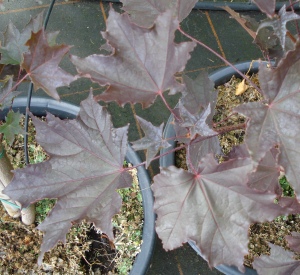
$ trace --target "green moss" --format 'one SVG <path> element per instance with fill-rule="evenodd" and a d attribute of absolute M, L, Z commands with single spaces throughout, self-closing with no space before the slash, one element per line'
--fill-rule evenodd
<path fill-rule="evenodd" d="M 36 204 L 36 222 L 39 224 L 45 219 L 48 214 L 55 204 L 56 200 L 57 199 L 45 199 L 38 201 Z"/>
<path fill-rule="evenodd" d="M 295 194 L 293 189 L 290 185 L 288 181 L 284 175 L 279 181 L 279 183 L 280 185 L 283 190 L 283 195 L 289 197 L 294 197 Z"/>

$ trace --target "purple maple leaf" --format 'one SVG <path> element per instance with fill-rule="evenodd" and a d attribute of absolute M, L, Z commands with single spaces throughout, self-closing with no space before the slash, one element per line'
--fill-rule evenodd
<path fill-rule="evenodd" d="M 97 100 L 112 101 L 116 101 L 118 104 L 123 105 L 128 102 L 133 103 L 141 103 L 143 107 L 147 107 L 152 104 L 157 96 L 167 90 L 172 94 L 177 92 L 183 90 L 183 86 L 177 82 L 174 76 L 175 73 L 183 70 L 187 61 L 190 57 L 189 52 L 192 51 L 196 44 L 192 42 L 185 42 L 178 44 L 174 44 L 174 34 L 179 24 L 178 20 L 172 17 L 170 10 L 158 16 L 154 26 L 150 29 L 139 27 L 131 22 L 129 16 L 125 13 L 121 15 L 111 8 L 107 22 L 107 31 L 101 34 L 114 50 L 112 54 L 108 56 L 100 55 L 94 55 L 84 58 L 80 58 L 75 56 L 71 56 L 71 60 L 76 67 L 81 76 L 87 77 L 103 86 L 108 85 L 107 90 L 102 94 L 96 97 Z"/>
<path fill-rule="evenodd" d="M 279 184 L 280 167 L 278 167 L 277 162 L 278 151 L 276 148 L 272 148 L 271 151 L 268 151 L 262 160 L 261 160 L 253 173 L 249 174 L 249 178 L 248 185 L 251 188 L 262 191 L 269 191 L 280 196 L 282 194 L 282 190 Z M 245 144 L 235 146 L 227 156 L 230 159 L 241 158 L 245 158 L 250 157 L 248 150 Z"/>
<path fill-rule="evenodd" d="M 217 132 L 214 131 L 208 126 L 207 121 L 208 117 L 211 113 L 211 109 L 210 104 L 208 105 L 206 109 L 203 110 L 203 112 L 199 112 L 195 114 L 191 114 L 183 105 L 180 100 L 178 107 L 180 115 L 180 119 L 179 124 L 181 127 L 185 127 L 189 129 L 190 138 L 193 139 L 198 135 L 207 137 L 217 135 Z"/>
<path fill-rule="evenodd" d="M 277 68 L 268 68 L 262 64 L 259 73 L 259 80 L 265 101 L 259 102 L 249 103 L 238 106 L 235 110 L 250 118 L 246 130 L 245 140 L 251 156 L 257 164 L 271 148 L 278 146 L 280 153 L 278 159 L 278 164 L 284 168 L 287 178 L 293 187 L 298 197 L 300 193 L 300 168 L 299 164 L 300 160 L 300 148 L 294 145 L 300 143 L 300 129 L 299 125 L 300 115 L 300 82 L 299 78 L 300 70 L 300 43 L 297 43 L 294 51 L 289 51 L 284 59 L 282 59 Z"/>
<path fill-rule="evenodd" d="M 214 87 L 214 83 L 208 76 L 207 72 L 201 72 L 196 79 L 191 79 L 185 75 L 183 77 L 184 82 L 186 86 L 182 98 L 180 99 L 186 109 L 192 114 L 202 111 L 210 104 L 212 112 L 208 117 L 208 122 L 211 122 L 213 117 L 218 95 L 217 91 L 215 91 Z"/>
<path fill-rule="evenodd" d="M 162 168 L 160 174 L 154 177 L 153 191 L 155 198 L 154 208 L 157 216 L 156 230 L 166 250 L 177 248 L 189 240 L 194 241 L 211 267 L 221 264 L 235 265 L 243 272 L 243 258 L 247 251 L 249 225 L 254 222 L 261 222 L 271 220 L 281 214 L 291 211 L 283 208 L 274 202 L 276 195 L 251 189 L 247 186 L 248 174 L 253 170 L 253 165 L 249 158 L 232 160 L 218 164 L 212 155 L 207 155 L 199 164 L 194 174 L 190 172 L 171 166 L 167 168 Z"/>
<path fill-rule="evenodd" d="M 47 94 L 58 100 L 60 99 L 56 89 L 62 86 L 67 86 L 77 78 L 58 67 L 59 64 L 64 55 L 68 53 L 70 47 L 66 45 L 52 45 L 49 41 L 49 36 L 46 35 L 43 29 L 36 33 L 32 33 L 31 37 L 26 44 L 29 48 L 29 52 L 24 53 L 24 59 L 21 65 L 22 68 L 25 69 L 31 80 L 34 85 L 34 89 L 42 88 Z"/>
<path fill-rule="evenodd" d="M 48 113 L 46 123 L 32 116 L 37 132 L 37 140 L 50 156 L 50 160 L 34 165 L 30 165 L 23 169 L 16 170 L 13 180 L 3 192 L 10 197 L 20 202 L 24 208 L 31 203 L 44 198 L 57 198 L 58 201 L 46 219 L 37 228 L 45 232 L 38 263 L 41 264 L 44 253 L 49 250 L 59 241 L 65 242 L 66 235 L 73 223 L 77 223 L 84 219 L 95 224 L 96 227 L 113 239 L 112 225 L 111 220 L 113 215 L 119 212 L 122 200 L 116 190 L 117 189 L 131 186 L 131 177 L 122 166 L 127 147 L 127 126 L 122 128 L 114 129 L 110 117 L 106 109 L 95 102 L 91 93 L 87 100 L 82 101 L 79 116 L 74 120 L 61 120 Z"/>
<path fill-rule="evenodd" d="M 15 97 L 20 94 L 20 92 L 11 90 L 14 88 L 13 85 L 13 76 L 8 76 L 2 81 L 4 82 L 2 86 L 0 83 L 0 109 L 9 108 L 11 105 L 14 98 Z"/>
<path fill-rule="evenodd" d="M 133 146 L 132 146 L 134 150 L 141 150 L 145 149 L 147 150 L 146 155 L 146 167 L 148 167 L 149 166 L 151 161 L 155 156 L 158 151 L 163 148 L 167 148 L 171 146 L 163 136 L 163 128 L 164 124 L 163 123 L 158 127 L 155 126 L 151 123 L 137 116 L 139 123 L 145 134 L 143 138 L 136 141 L 132 142 Z"/>

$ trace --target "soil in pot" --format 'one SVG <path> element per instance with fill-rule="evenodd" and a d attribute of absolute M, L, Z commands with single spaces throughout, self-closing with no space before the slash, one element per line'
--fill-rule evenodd
<path fill-rule="evenodd" d="M 44 234 L 38 230 L 34 228 L 43 221 L 55 203 L 55 200 L 46 199 L 39 201 L 36 205 L 36 224 L 30 226 L 26 226 L 17 219 L 12 219 L 5 211 L 1 204 L 0 207 L 0 258 L 1 262 L 0 269 L 0 274 L 36 274 L 128 274 L 136 256 L 140 251 L 140 247 L 142 240 L 143 217 L 142 196 L 139 188 L 137 176 L 137 171 L 132 169 L 133 187 L 124 189 L 118 191 L 123 199 L 123 203 L 121 213 L 115 216 L 113 220 L 115 239 L 114 243 L 110 242 L 106 235 L 96 231 L 94 227 L 89 223 L 83 222 L 77 225 L 73 226 L 67 236 L 67 240 L 65 245 L 60 243 L 49 252 L 46 253 L 41 267 L 37 267 L 37 259 L 43 235 Z M 6 146 L 6 150 L 15 168 L 25 166 L 23 147 L 23 135 L 18 135 L 12 147 Z M 48 158 L 41 146 L 37 144 L 33 137 L 35 136 L 34 128 L 30 122 L 29 149 L 29 155 L 31 164 L 43 161 Z"/>
<path fill-rule="evenodd" d="M 249 234 L 248 255 L 245 256 L 244 261 L 244 265 L 252 268 L 252 264 L 255 258 L 263 254 L 270 255 L 270 249 L 268 245 L 269 242 L 280 246 L 287 250 L 290 250 L 285 239 L 285 235 L 291 235 L 291 232 L 300 232 L 300 214 L 297 215 L 281 216 L 270 222 L 252 224 L 249 229 Z M 248 87 L 242 83 L 241 85 L 242 80 L 235 77 L 232 77 L 230 81 L 221 86 L 217 87 L 218 95 L 218 99 L 215 112 L 214 121 L 216 123 L 222 121 L 226 118 L 226 125 L 237 125 L 245 122 L 245 117 L 241 115 L 235 114 L 233 115 L 231 110 L 240 104 L 248 102 L 258 101 L 262 99 L 261 94 L 252 87 Z M 233 147 L 243 143 L 244 137 L 244 130 L 236 130 L 218 136 L 219 138 L 222 149 L 224 155 L 228 154 Z M 187 169 L 185 158 L 185 150 L 183 149 L 176 152 L 175 157 L 176 166 L 185 169 Z M 294 192 L 284 176 L 279 181 L 285 196 L 293 196 Z M 259 86 L 257 74 L 251 76 L 252 81 Z M 224 157 L 219 157 L 220 162 L 224 161 Z M 239 90 L 239 95 L 235 93 Z M 300 255 L 296 253 L 298 259 Z"/>

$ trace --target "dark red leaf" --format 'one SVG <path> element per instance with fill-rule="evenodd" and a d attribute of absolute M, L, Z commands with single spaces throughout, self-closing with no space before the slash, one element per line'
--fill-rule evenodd
<path fill-rule="evenodd" d="M 237 159 L 218 164 L 212 155 L 207 155 L 193 173 L 171 166 L 167 168 L 162 168 L 160 174 L 154 177 L 153 191 L 155 198 L 155 204 L 154 208 L 157 215 L 156 229 L 159 236 L 163 240 L 163 245 L 166 250 L 177 248 L 189 240 L 193 240 L 197 245 L 210 266 L 216 266 L 220 264 L 236 265 L 242 272 L 244 268 L 243 263 L 245 253 L 247 255 L 248 233 L 249 225 L 254 222 L 270 221 L 279 215 L 291 211 L 283 208 L 274 202 L 276 195 L 260 192 L 247 187 L 248 174 L 252 171 L 253 165 L 249 159 Z"/>
<path fill-rule="evenodd" d="M 60 241 L 65 241 L 65 237 L 72 224 L 79 222 L 84 219 L 94 223 L 96 227 L 113 239 L 112 225 L 111 220 L 113 215 L 119 212 L 121 205 L 121 199 L 116 189 L 128 187 L 131 185 L 131 177 L 123 167 L 123 163 L 127 147 L 127 126 L 122 128 L 114 129 L 109 115 L 106 110 L 94 101 L 91 94 L 88 99 L 82 102 L 79 117 L 75 120 L 61 120 L 50 114 L 47 115 L 47 122 L 43 122 L 32 116 L 37 132 L 37 141 L 47 152 L 50 156 L 50 160 L 34 165 L 30 165 L 23 169 L 16 170 L 13 180 L 4 191 L 10 198 L 14 198 L 21 203 L 22 207 L 26 207 L 31 203 L 44 198 L 58 198 L 57 203 L 47 218 L 37 227 L 45 233 L 39 259 L 40 265 L 44 254 Z"/>
<path fill-rule="evenodd" d="M 280 196 L 282 193 L 279 183 L 280 169 L 277 164 L 278 151 L 276 148 L 272 148 L 272 150 L 267 152 L 264 158 L 260 162 L 253 173 L 249 174 L 248 186 L 254 189 L 262 191 L 269 191 Z M 248 150 L 245 144 L 241 144 L 243 145 L 235 146 L 227 156 L 229 159 L 250 157 Z"/>
<path fill-rule="evenodd" d="M 201 72 L 195 80 L 191 79 L 184 75 L 183 78 L 186 88 L 177 106 L 174 110 L 175 116 L 173 123 L 176 134 L 176 139 L 178 142 L 187 144 L 187 165 L 189 169 L 196 166 L 197 167 L 200 160 L 205 156 L 210 153 L 222 155 L 219 141 L 216 135 L 217 133 L 211 129 L 212 121 L 217 100 L 218 93 L 214 90 L 214 83 L 209 78 L 207 72 Z"/>
<path fill-rule="evenodd" d="M 299 199 L 300 189 L 300 180 L 299 176 L 300 170 L 300 148 L 294 145 L 300 143 L 300 130 L 299 126 L 300 114 L 300 92 L 299 94 L 300 81 L 299 77 L 300 71 L 300 43 L 298 43 L 294 51 L 289 51 L 284 59 L 282 59 L 277 68 L 268 68 L 262 64 L 259 73 L 259 79 L 262 91 L 264 95 L 265 101 L 261 102 L 247 103 L 236 108 L 236 110 L 250 118 L 249 123 L 247 124 L 245 140 L 251 156 L 257 164 L 271 148 L 279 146 L 279 151 L 278 164 L 284 168 L 288 180 L 294 189 Z"/>
<path fill-rule="evenodd" d="M 202 72 L 194 80 L 184 75 L 183 78 L 186 88 L 184 93 L 181 99 L 180 99 L 184 106 L 191 114 L 195 114 L 199 112 L 204 110 L 209 104 L 212 111 L 208 117 L 208 121 L 211 122 L 214 112 L 217 100 L 218 94 L 216 90 L 215 92 L 214 86 L 214 82 L 209 79 L 207 72 Z"/>
<path fill-rule="evenodd" d="M 197 78 L 193 80 L 186 76 L 182 76 L 187 89 L 183 90 L 183 95 L 175 109 L 174 108 L 175 118 L 173 123 L 176 132 L 177 140 L 186 143 L 190 143 L 196 136 L 196 135 L 204 137 L 199 139 L 203 140 L 208 138 L 206 137 L 217 134 L 210 127 L 214 113 L 218 94 L 214 89 L 214 83 L 209 78 L 207 73 L 204 72 L 199 74 Z M 200 141 L 195 139 L 195 143 Z"/>
<path fill-rule="evenodd" d="M 173 18 L 171 13 L 167 12 L 159 16 L 153 28 L 149 29 L 142 28 L 137 26 L 131 22 L 127 14 L 120 15 L 111 8 L 107 22 L 107 31 L 102 34 L 107 41 L 107 43 L 113 47 L 114 51 L 111 55 L 107 56 L 101 55 L 92 55 L 82 59 L 72 55 L 71 60 L 76 66 L 81 76 L 87 77 L 101 85 L 109 85 L 106 91 L 95 99 L 99 100 L 110 101 L 115 101 L 122 105 L 128 102 L 133 103 L 141 103 L 143 107 L 147 107 L 152 104 L 158 94 L 168 90 L 173 94 L 179 91 L 183 90 L 183 86 L 177 82 L 174 76 L 175 73 L 183 70 L 187 61 L 190 57 L 189 53 L 195 47 L 195 43 L 191 42 L 185 42 L 178 44 L 174 44 L 174 33 L 178 27 L 179 21 Z"/>
<path fill-rule="evenodd" d="M 145 149 L 147 150 L 146 157 L 146 167 L 148 167 L 151 161 L 155 156 L 159 150 L 163 148 L 167 148 L 171 146 L 163 136 L 163 128 L 164 124 L 162 124 L 158 127 L 155 126 L 151 123 L 137 116 L 136 116 L 139 122 L 139 123 L 145 134 L 145 135 L 142 139 L 132 142 L 133 145 L 133 149 L 137 150 L 141 150 Z"/>
<path fill-rule="evenodd" d="M 194 171 L 193 167 L 197 167 L 199 162 L 203 159 L 202 158 L 208 154 L 218 155 L 222 155 L 221 147 L 220 144 L 219 140 L 217 136 L 213 136 L 215 137 L 207 137 L 201 141 L 201 137 L 199 137 L 195 140 L 191 141 L 188 147 L 187 148 L 188 159 L 187 164 L 189 171 Z"/>
<path fill-rule="evenodd" d="M 251 174 L 250 173 L 249 180 L 249 184 L 248 182 L 249 187 L 262 191 L 269 191 L 279 195 L 281 195 L 282 191 L 279 184 L 280 169 L 277 164 L 277 162 L 278 150 L 274 148 L 270 151 L 268 151 L 257 167 L 255 172 Z"/>
<path fill-rule="evenodd" d="M 30 40 L 28 40 L 26 44 L 29 48 L 29 52 L 24 54 L 24 60 L 21 65 L 26 71 L 34 85 L 34 89 L 42 88 L 47 94 L 58 100 L 60 99 L 56 89 L 62 86 L 67 86 L 77 78 L 58 67 L 59 64 L 64 55 L 68 53 L 70 47 L 65 45 L 57 45 L 49 46 L 48 38 L 45 34 L 43 30 L 36 33 L 32 33 Z"/>
<path fill-rule="evenodd" d="M 180 100 L 178 106 L 181 122 L 180 120 L 179 125 L 182 127 L 188 128 L 189 132 L 190 138 L 193 139 L 197 136 L 196 135 L 208 137 L 209 136 L 213 136 L 218 134 L 214 131 L 208 126 L 207 121 L 208 118 L 211 114 L 212 113 L 210 104 L 208 104 L 207 108 L 202 111 L 204 112 L 199 112 L 195 114 L 191 114 L 183 105 Z"/>

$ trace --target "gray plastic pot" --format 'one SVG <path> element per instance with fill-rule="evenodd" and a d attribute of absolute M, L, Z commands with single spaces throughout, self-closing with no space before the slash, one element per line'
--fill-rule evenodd
<path fill-rule="evenodd" d="M 216 87 L 229 81 L 233 75 L 238 77 L 239 75 L 233 68 L 229 67 L 224 68 L 219 70 L 213 73 L 209 76 L 212 81 L 214 81 Z M 257 272 L 253 269 L 246 267 L 245 273 L 241 273 L 235 266 L 219 265 L 216 269 L 227 275 L 240 275 L 244 274 L 249 275 L 257 275 Z M 175 164 L 175 153 L 171 153 L 160 158 L 160 167 L 167 167 Z M 173 121 L 173 116 L 170 116 L 164 130 L 164 138 L 171 138 L 175 136 L 175 131 L 171 122 Z M 251 62 L 245 62 L 234 65 L 238 70 L 245 73 L 249 70 Z M 198 255 L 202 256 L 200 249 L 197 247 L 193 241 L 189 241 L 189 245 L 196 251 Z M 252 62 L 252 68 L 251 72 L 254 73 L 258 72 L 259 62 Z M 175 140 L 169 141 L 168 142 L 172 144 L 173 148 L 175 148 L 176 144 Z M 162 149 L 160 153 L 162 154 L 166 153 L 171 149 Z"/>
<path fill-rule="evenodd" d="M 132 275 L 140 275 L 145 274 L 150 265 L 151 258 L 153 253 L 156 235 L 155 234 L 155 216 L 153 210 L 153 195 L 150 186 L 151 182 L 148 174 L 143 165 L 138 168 L 138 176 L 140 188 L 142 193 L 144 215 L 143 236 L 142 234 L 143 241 L 141 247 L 141 251 L 136 258 L 130 273 Z M 41 98 L 32 98 L 31 103 L 31 112 L 36 116 L 45 116 L 47 111 L 48 112 L 62 119 L 70 118 L 71 119 L 76 118 L 79 112 L 79 107 L 65 102 L 59 102 L 51 99 Z M 27 100 L 25 97 L 15 98 L 13 105 L 13 110 L 24 114 L 26 110 L 26 104 Z M 136 152 L 128 145 L 126 156 L 126 160 L 134 165 L 141 163 L 140 159 Z M 5 109 L 0 112 L 0 119 L 4 120 L 9 109 Z"/>

